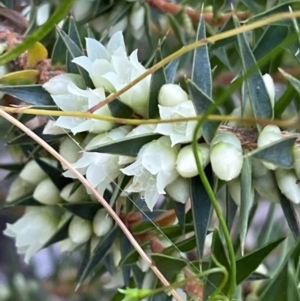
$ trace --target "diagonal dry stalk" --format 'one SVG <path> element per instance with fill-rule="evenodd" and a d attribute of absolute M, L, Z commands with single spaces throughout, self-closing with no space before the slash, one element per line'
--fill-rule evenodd
<path fill-rule="evenodd" d="M 0 110 L 0 115 L 8 121 L 17 127 L 34 140 L 40 145 L 54 157 L 62 164 L 66 166 L 69 170 L 73 172 L 83 185 L 90 190 L 97 199 L 106 210 L 110 216 L 114 219 L 116 223 L 121 229 L 133 246 L 143 259 L 147 262 L 154 273 L 159 279 L 163 285 L 169 287 L 170 283 L 166 279 L 157 267 L 154 265 L 149 257 L 140 246 L 136 240 L 123 222 L 120 218 L 115 212 L 109 204 L 85 178 L 83 175 L 82 175 L 66 160 L 54 149 L 47 143 L 19 121 L 1 109 Z M 182 301 L 182 300 L 178 293 L 173 289 L 170 292 L 177 301 Z"/>

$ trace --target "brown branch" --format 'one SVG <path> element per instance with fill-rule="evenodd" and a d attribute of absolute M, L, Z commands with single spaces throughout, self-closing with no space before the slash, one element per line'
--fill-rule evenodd
<path fill-rule="evenodd" d="M 174 15 L 180 12 L 181 11 L 185 11 L 192 21 L 192 22 L 197 23 L 199 22 L 200 12 L 193 9 L 193 8 L 189 7 L 185 7 L 175 3 L 171 3 L 164 0 L 149 0 L 147 1 L 150 6 L 155 8 L 165 13 L 169 13 Z M 232 13 L 224 13 L 220 15 L 215 19 L 213 13 L 211 12 L 204 12 L 203 15 L 206 23 L 211 24 L 209 25 L 219 26 L 224 24 L 232 15 Z M 236 16 L 237 16 L 239 20 L 245 20 L 251 16 L 252 14 L 249 12 L 236 12 Z"/>

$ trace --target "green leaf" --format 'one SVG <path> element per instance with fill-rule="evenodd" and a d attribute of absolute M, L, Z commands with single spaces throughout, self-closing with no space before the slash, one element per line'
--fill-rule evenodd
<path fill-rule="evenodd" d="M 257 66 L 257 64 L 244 33 L 238 35 L 238 42 L 239 50 L 243 67 L 243 74 L 248 73 L 250 69 L 254 71 L 245 79 L 245 83 L 248 90 L 250 100 L 254 115 L 257 118 L 262 118 L 271 119 L 273 115 L 273 111 L 269 95 L 265 86 L 263 78 L 261 73 Z M 239 22 L 235 16 L 234 19 L 237 29 L 239 26 Z"/>
<path fill-rule="evenodd" d="M 70 222 L 71 222 L 72 218 L 72 216 L 69 218 L 62 224 L 60 226 L 57 230 L 52 236 L 43 246 L 41 249 L 44 248 L 46 248 L 51 245 L 58 242 L 63 240 L 69 237 L 68 231 Z"/>
<path fill-rule="evenodd" d="M 77 289 L 81 284 L 91 273 L 101 261 L 102 261 L 109 250 L 113 242 L 121 230 L 117 227 L 115 227 L 100 241 L 93 253 L 85 268 L 79 276 L 79 280 L 77 285 Z"/>
<path fill-rule="evenodd" d="M 209 55 L 208 51 L 208 47 L 206 44 L 205 46 L 196 48 L 193 55 L 192 70 L 192 80 L 202 93 L 206 95 L 211 99 L 212 93 L 212 83 L 211 68 Z M 196 40 L 206 39 L 206 31 L 204 17 L 202 12 L 201 14 L 198 26 Z"/>
<path fill-rule="evenodd" d="M 12 207 L 19 206 L 42 206 L 44 205 L 40 203 L 34 199 L 32 194 L 24 196 L 23 196 L 11 202 L 4 203 L 1 207 L 0 205 L 0 209 Z"/>
<path fill-rule="evenodd" d="M 240 212 L 239 225 L 240 239 L 242 255 L 244 252 L 244 248 L 246 236 L 248 228 L 248 223 L 250 211 L 253 204 L 254 192 L 253 194 L 252 185 L 252 178 L 251 163 L 249 158 L 244 158 L 243 163 L 243 165 L 241 173 L 241 197 Z"/>
<path fill-rule="evenodd" d="M 62 173 L 61 169 L 59 169 L 50 164 L 45 161 L 38 158 L 35 159 L 36 162 L 40 167 L 48 176 L 56 187 L 60 190 L 65 186 L 73 181 L 72 180 L 72 179 L 64 177 L 62 174 Z"/>
<path fill-rule="evenodd" d="M 48 20 L 41 26 L 30 36 L 25 39 L 23 43 L 20 44 L 11 50 L 7 52 L 0 56 L 0 65 L 3 65 L 14 59 L 31 47 L 35 42 L 39 41 L 45 37 L 54 27 L 57 24 L 66 16 L 74 0 L 64 0 L 56 10 L 53 14 L 51 14 Z"/>
<path fill-rule="evenodd" d="M 15 86 L 0 86 L 0 91 L 4 92 L 4 93 L 14 97 L 32 105 L 45 106 L 53 106 L 54 104 L 53 100 L 51 96 L 47 91 L 42 88 L 42 85 L 17 85 Z"/>
<path fill-rule="evenodd" d="M 172 204 L 175 210 L 179 225 L 183 228 L 184 228 L 185 224 L 185 204 L 175 201 L 172 198 Z"/>
<path fill-rule="evenodd" d="M 171 255 L 174 251 L 176 251 L 180 250 L 180 252 L 186 253 L 193 250 L 196 246 L 196 237 L 194 236 L 192 236 L 188 238 L 180 241 L 178 243 L 177 241 L 175 245 L 168 246 L 170 247 L 164 249 L 163 252 L 163 253 L 167 255 Z"/>
<path fill-rule="evenodd" d="M 300 296 L 298 286 L 298 281 L 295 269 L 289 261 L 287 273 L 288 278 L 287 283 L 288 284 L 287 293 L 288 296 L 286 300 L 289 301 L 300 301 Z"/>
<path fill-rule="evenodd" d="M 108 105 L 110 110 L 113 117 L 120 118 L 128 118 L 132 116 L 133 110 L 129 107 L 117 99 L 113 100 L 115 101 L 109 103 Z"/>
<path fill-rule="evenodd" d="M 27 70 L 22 70 L 8 73 L 0 77 L 0 84 L 3 85 L 9 85 L 13 86 L 18 85 L 30 85 L 36 83 L 38 78 L 39 72 L 38 70 L 33 69 L 29 69 Z"/>
<path fill-rule="evenodd" d="M 125 256 L 130 252 L 132 248 L 131 244 L 129 240 L 125 235 L 121 235 L 120 244 L 120 250 L 122 259 Z M 128 287 L 130 283 L 131 266 L 124 266 L 122 267 L 122 271 L 124 282 L 124 284 Z"/>
<path fill-rule="evenodd" d="M 226 224 L 229 231 L 231 230 L 233 224 L 234 218 L 237 212 L 238 206 L 235 202 L 230 195 L 228 188 L 229 187 L 225 187 L 227 188 L 226 199 Z"/>
<path fill-rule="evenodd" d="M 130 156 L 136 157 L 138 153 L 142 146 L 148 143 L 161 137 L 161 135 L 159 134 L 154 134 L 150 134 L 142 135 L 129 138 L 120 139 L 120 140 L 109 143 L 106 144 L 96 148 L 88 149 L 90 151 L 103 153 L 114 154 Z"/>
<path fill-rule="evenodd" d="M 186 43 L 185 36 L 183 32 L 182 27 L 179 23 L 178 20 L 178 18 L 176 18 L 172 15 L 171 14 L 167 14 L 168 21 L 170 26 L 173 31 L 175 36 L 181 47 L 185 45 L 186 45 Z"/>
<path fill-rule="evenodd" d="M 189 80 L 187 82 L 191 98 L 193 102 L 197 113 L 200 115 L 204 114 L 210 106 L 214 104 L 212 99 L 207 95 L 193 82 Z M 207 121 L 207 120 L 203 123 L 202 128 L 202 130 L 203 136 L 207 143 L 209 143 L 213 138 L 218 127 L 220 123 L 221 122 L 211 121 Z M 213 113 L 214 114 L 219 114 L 219 112 L 217 108 L 216 108 Z"/>
<path fill-rule="evenodd" d="M 68 50 L 64 41 L 60 35 L 57 38 L 52 51 L 51 60 L 53 66 L 64 66 L 66 63 L 66 58 L 67 58 L 66 54 L 68 51 Z M 67 33 L 68 32 L 70 19 L 71 18 L 67 17 L 64 22 L 61 30 Z"/>
<path fill-rule="evenodd" d="M 166 82 L 166 77 L 165 73 L 164 68 L 161 68 L 152 74 L 150 87 L 150 91 L 148 107 L 148 118 L 155 118 L 159 115 L 158 102 L 158 97 L 160 89 L 167 81 Z M 155 62 L 157 62 L 161 60 L 161 49 L 162 45 L 159 45 L 157 50 L 156 51 L 156 58 Z"/>
<path fill-rule="evenodd" d="M 80 203 L 66 203 L 60 204 L 61 206 L 69 211 L 75 215 L 87 220 L 92 221 L 93 221 L 95 215 L 99 209 L 103 208 L 101 204 L 97 202 L 84 202 Z"/>
<path fill-rule="evenodd" d="M 296 78 L 289 74 L 285 72 L 283 71 L 285 70 L 280 69 L 279 70 L 284 77 L 292 86 L 297 92 L 299 95 L 300 93 L 300 81 Z"/>
<path fill-rule="evenodd" d="M 128 253 L 123 256 L 122 257 L 120 261 L 119 266 L 121 266 L 121 267 L 125 265 L 131 265 L 137 262 L 140 257 L 139 253 L 134 249 L 128 252 Z M 148 244 L 148 242 L 144 242 L 139 245 L 144 249 Z"/>
<path fill-rule="evenodd" d="M 174 83 L 179 63 L 179 58 L 177 58 L 173 60 L 165 67 L 166 83 Z"/>
<path fill-rule="evenodd" d="M 157 267 L 162 273 L 169 282 L 173 282 L 178 274 L 180 273 L 183 268 L 187 266 L 187 262 L 185 260 L 169 256 L 162 254 L 156 254 L 156 253 L 151 255 L 151 257 Z"/>
<path fill-rule="evenodd" d="M 0 163 L 0 169 L 3 169 L 14 173 L 18 173 L 23 169 L 24 165 L 24 163 Z"/>
<path fill-rule="evenodd" d="M 212 208 L 212 204 L 204 186 L 199 176 L 191 178 L 191 188 L 190 193 L 192 210 L 193 216 L 193 220 L 196 238 L 197 244 L 197 250 L 199 258 L 202 259 L 204 249 L 208 226 L 209 225 Z M 205 171 L 211 186 L 213 183 L 213 176 L 210 164 Z"/>
<path fill-rule="evenodd" d="M 84 55 L 80 48 L 76 45 L 76 44 L 65 32 L 58 28 L 57 29 L 58 33 L 63 40 L 67 48 L 71 58 L 73 59 L 74 58 L 79 57 Z M 78 69 L 79 74 L 81 75 L 84 80 L 86 85 L 91 88 L 95 87 L 94 86 L 91 80 L 87 71 L 81 67 L 76 65 Z"/>
<path fill-rule="evenodd" d="M 247 154 L 247 157 L 251 157 L 275 164 L 276 165 L 283 168 L 293 168 L 293 148 L 294 144 L 298 137 L 292 136 L 290 137 L 284 138 L 280 140 L 270 144 L 264 147 L 259 148 Z"/>
<path fill-rule="evenodd" d="M 269 254 L 284 240 L 285 240 L 285 237 L 282 237 L 253 252 L 237 260 L 236 263 L 237 270 L 236 283 L 237 285 L 241 283 L 249 277 L 258 267 Z"/>
<path fill-rule="evenodd" d="M 281 194 L 280 195 L 280 203 L 286 220 L 289 226 L 289 227 L 295 238 L 298 238 L 300 235 L 300 223 L 297 215 L 295 211 L 294 204 L 285 197 L 285 195 Z"/>

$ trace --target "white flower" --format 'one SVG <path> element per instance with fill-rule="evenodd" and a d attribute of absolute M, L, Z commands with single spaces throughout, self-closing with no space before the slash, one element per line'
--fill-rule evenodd
<path fill-rule="evenodd" d="M 178 152 L 176 148 L 172 148 L 170 139 L 167 137 L 162 137 L 157 140 L 155 140 L 143 146 L 139 152 L 135 162 L 127 167 L 121 170 L 124 174 L 134 176 L 132 183 L 124 190 L 127 192 L 140 192 L 145 199 L 145 201 L 149 209 L 152 210 L 160 194 L 165 194 L 164 190 L 166 186 L 174 181 L 178 177 L 178 173 L 176 169 L 176 160 Z"/>
<path fill-rule="evenodd" d="M 93 222 L 93 230 L 96 236 L 100 237 L 103 236 L 109 232 L 113 225 L 113 221 L 111 217 L 112 216 L 109 216 L 105 209 L 99 209 L 94 217 Z"/>
<path fill-rule="evenodd" d="M 131 11 L 129 18 L 129 22 L 133 30 L 132 31 L 133 36 L 137 39 L 139 39 L 143 36 L 144 30 L 144 26 L 145 8 L 139 2 L 135 2 Z"/>
<path fill-rule="evenodd" d="M 291 201 L 296 204 L 300 204 L 300 186 L 298 183 L 298 179 L 294 170 L 291 170 L 279 168 L 275 170 L 275 174 L 278 186 L 283 195 L 284 195 Z"/>
<path fill-rule="evenodd" d="M 188 99 L 188 95 L 179 85 L 168 83 L 170 84 L 164 84 L 160 89 L 158 97 L 158 101 L 160 105 L 167 107 L 172 107 L 176 106 L 185 101 L 190 100 Z"/>
<path fill-rule="evenodd" d="M 55 126 L 55 121 L 53 120 L 49 120 L 46 124 L 43 130 L 43 134 L 46 135 L 57 135 L 66 134 L 68 131 L 59 127 Z"/>
<path fill-rule="evenodd" d="M 70 163 L 73 163 L 77 161 L 81 156 L 81 148 L 79 142 L 83 142 L 81 141 L 76 141 L 80 139 L 78 139 L 72 138 L 68 136 L 66 136 L 62 141 L 59 147 L 59 151 L 60 155 Z M 67 167 L 63 166 L 64 169 L 67 169 L 65 168 Z"/>
<path fill-rule="evenodd" d="M 178 154 L 176 165 L 177 170 L 180 175 L 185 178 L 190 178 L 195 176 L 198 175 L 198 171 L 192 145 L 187 145 L 180 150 Z M 204 143 L 199 143 L 201 144 L 197 144 L 197 148 L 198 154 L 202 167 L 205 168 L 209 162 L 209 155 L 210 151 L 208 145 Z"/>
<path fill-rule="evenodd" d="M 92 233 L 92 223 L 89 221 L 81 218 L 77 216 L 74 216 L 71 221 L 69 227 L 68 231 L 70 239 L 76 244 L 80 244 L 85 242 L 86 241 L 91 237 Z"/>
<path fill-rule="evenodd" d="M 268 73 L 267 73 L 263 75 L 263 79 L 267 92 L 269 96 L 272 107 L 273 108 L 274 108 L 275 96 L 275 87 L 273 79 Z"/>
<path fill-rule="evenodd" d="M 192 141 L 195 128 L 197 124 L 197 121 L 185 121 L 181 122 L 164 123 L 158 124 L 154 132 L 162 134 L 170 137 L 172 142 L 172 146 L 173 146 L 179 143 L 187 143 Z M 173 119 L 187 117 L 193 117 L 197 116 L 194 106 L 192 101 L 188 100 L 180 103 L 178 105 L 171 107 L 167 107 L 159 105 L 159 111 L 161 119 L 167 120 L 169 119 Z M 198 132 L 198 138 L 202 135 Z"/>
<path fill-rule="evenodd" d="M 96 88 L 103 87 L 110 92 L 114 92 L 124 87 L 140 75 L 144 73 L 146 69 L 138 62 L 137 53 L 136 49 L 128 58 L 127 55 L 123 36 L 121 32 L 116 32 L 111 38 L 106 48 L 99 42 L 93 39 L 86 38 L 87 56 L 82 56 L 74 59 L 73 62 L 79 65 L 83 68 L 87 70 Z M 139 114 L 145 117 L 147 116 L 148 105 L 151 76 L 149 75 L 120 96 L 120 100 L 126 104 Z"/>
<path fill-rule="evenodd" d="M 58 204 L 58 203 L 62 202 L 62 200 L 60 196 L 60 192 L 59 190 L 54 184 L 50 178 L 47 178 L 38 184 L 34 191 L 33 196 L 37 201 L 43 204 L 50 205 Z"/>
<path fill-rule="evenodd" d="M 267 146 L 268 145 L 274 142 L 282 139 L 281 132 L 278 126 L 274 125 L 268 125 L 266 126 L 265 126 L 259 135 L 257 142 L 257 144 L 258 148 Z M 263 163 L 267 168 L 271 170 L 275 170 L 277 167 L 277 166 L 271 163 L 265 162 L 263 160 Z"/>
<path fill-rule="evenodd" d="M 233 133 L 228 131 L 225 132 L 219 131 L 213 139 L 211 143 L 211 148 L 210 159 L 214 173 L 222 180 L 229 181 L 235 178 L 240 174 L 243 164 L 243 156 L 242 149 L 240 141 Z"/>
<path fill-rule="evenodd" d="M 105 190 L 112 181 L 121 174 L 120 169 L 121 166 L 118 163 L 119 159 L 119 155 L 101 153 L 93 152 L 84 152 L 81 158 L 76 162 L 72 164 L 74 168 L 78 170 L 82 175 L 86 175 L 87 180 L 91 183 L 92 186 L 96 188 L 102 196 Z M 98 147 L 104 144 L 124 138 L 126 134 L 128 134 L 130 127 L 128 126 L 123 126 L 112 130 L 104 134 L 100 134 L 95 137 L 87 144 L 86 148 L 88 149 Z M 74 174 L 70 171 L 66 171 L 63 175 L 67 177 L 76 178 Z"/>
<path fill-rule="evenodd" d="M 27 207 L 24 215 L 18 220 L 13 224 L 7 224 L 7 227 L 4 232 L 5 235 L 16 238 L 16 245 L 18 253 L 25 254 L 25 262 L 28 263 L 29 259 L 38 251 L 39 251 L 48 240 L 56 231 L 58 227 L 59 222 L 63 212 L 60 208 L 55 207 L 44 206 L 39 207 Z"/>
<path fill-rule="evenodd" d="M 55 103 L 61 110 L 66 111 L 86 112 L 86 111 L 106 98 L 103 88 L 83 90 L 77 87 L 73 82 L 69 82 L 67 86 L 68 94 L 51 95 Z M 113 122 L 99 120 L 88 118 L 90 119 L 76 117 L 72 117 L 60 116 L 55 123 L 55 125 L 67 129 L 71 130 L 73 134 L 81 132 L 88 131 L 94 133 L 100 133 L 109 130 L 114 126 Z M 107 116 L 112 116 L 108 104 L 93 112 L 95 114 Z"/>

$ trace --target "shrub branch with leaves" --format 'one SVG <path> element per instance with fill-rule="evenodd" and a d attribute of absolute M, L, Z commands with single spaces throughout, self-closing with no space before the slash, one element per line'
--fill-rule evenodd
<path fill-rule="evenodd" d="M 14 238 L 18 253 L 24 254 L 26 264 L 37 251 L 57 243 L 62 252 L 81 252 L 83 259 L 78 271 L 76 288 L 109 272 L 114 294 L 111 300 L 248 300 L 300 300 L 299 281 L 300 230 L 299 225 L 300 200 L 299 135 L 298 117 L 300 84 L 298 73 L 286 71 L 292 66 L 299 70 L 299 1 L 236 1 L 234 8 L 222 1 L 210 6 L 204 0 L 201 5 L 192 1 L 173 3 L 164 0 L 132 1 L 101 1 L 65 0 L 58 5 L 53 1 L 41 1 L 26 7 L 14 7 L 23 21 L 21 27 L 11 24 L 16 11 L 3 8 L 3 15 L 7 14 L 8 25 L 1 32 L 1 66 L 0 89 L 3 101 L 0 107 L 1 123 L 9 130 L 1 136 L 15 154 L 16 164 L 0 164 L 1 168 L 6 169 L 14 176 L 3 208 L 25 206 L 24 214 L 14 223 L 7 225 L 4 234 Z M 254 214 L 260 215 L 266 201 L 270 202 L 268 215 L 255 224 Z M 282 212 L 280 218 L 285 226 L 275 230 L 274 212 L 276 208 Z M 113 285 L 120 272 L 122 276 L 121 285 Z M 222 81 L 229 73 L 232 81 L 226 84 Z M 27 29 L 26 39 L 18 32 Z M 261 267 L 267 267 L 267 273 L 258 272 Z M 250 241 L 249 234 L 254 231 L 256 237 Z M 29 23 L 24 17 L 29 10 Z"/>

